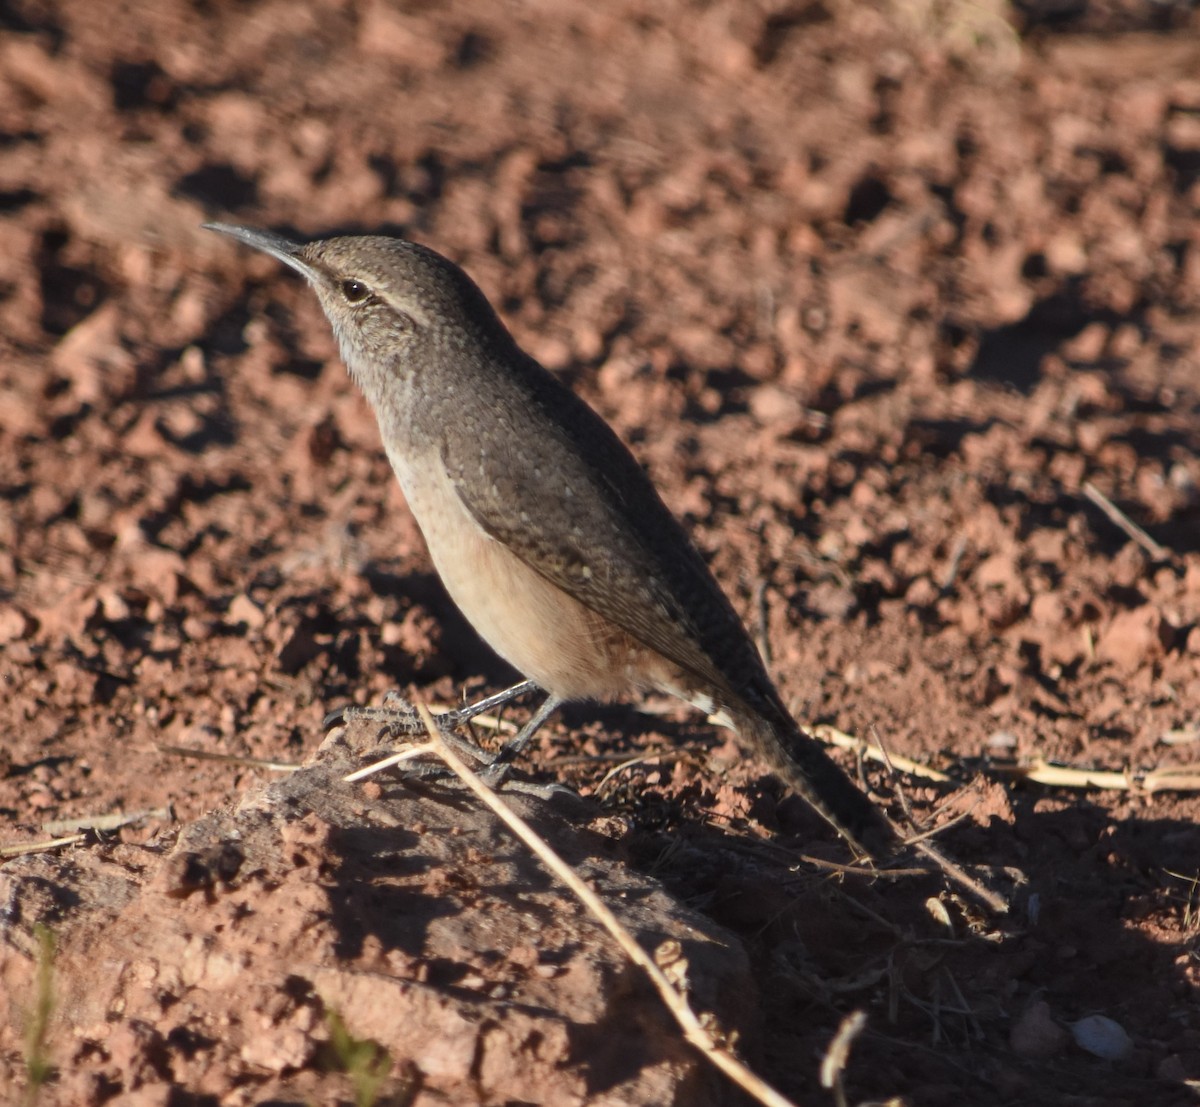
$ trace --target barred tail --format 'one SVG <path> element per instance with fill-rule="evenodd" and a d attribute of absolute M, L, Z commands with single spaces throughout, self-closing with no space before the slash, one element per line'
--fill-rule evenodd
<path fill-rule="evenodd" d="M 850 779 L 817 742 L 801 733 L 796 723 L 780 707 L 764 715 L 745 704 L 726 709 L 738 734 L 747 747 L 761 757 L 792 791 L 801 797 L 841 835 L 860 850 L 875 856 L 885 856 L 895 844 L 895 834 L 881 811 Z"/>

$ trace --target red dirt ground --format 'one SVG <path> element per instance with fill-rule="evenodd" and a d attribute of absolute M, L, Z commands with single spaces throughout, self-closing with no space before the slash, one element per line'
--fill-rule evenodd
<path fill-rule="evenodd" d="M 162 746 L 298 763 L 320 744 L 325 711 L 397 688 L 429 703 L 498 688 L 512 677 L 448 603 L 314 298 L 278 265 L 198 229 L 206 217 L 308 234 L 385 229 L 424 241 L 461 262 L 484 287 L 524 346 L 571 382 L 632 444 L 757 635 L 798 718 L 884 741 L 890 752 L 948 773 L 948 783 L 867 766 L 868 782 L 897 817 L 902 789 L 921 827 L 947 825 L 940 847 L 1013 899 L 1011 915 L 996 919 L 931 876 L 831 883 L 799 855 L 845 858 L 820 823 L 700 719 L 670 706 L 573 708 L 546 730 L 524 768 L 597 796 L 627 863 L 736 936 L 748 951 L 762 998 L 750 1054 L 766 1077 L 803 1103 L 831 1102 L 818 1085 L 818 1063 L 843 1014 L 862 1007 L 870 1017 L 844 1074 L 850 1102 L 898 1096 L 913 1104 L 1189 1104 L 1200 1086 L 1200 796 L 1140 786 L 1152 769 L 1200 767 L 1200 22 L 1186 5 L 773 2 L 397 3 L 375 0 L 116 3 L 11 0 L 0 7 L 0 796 L 5 845 L 39 841 L 47 821 L 143 810 L 159 812 L 115 834 L 120 847 L 153 844 L 273 776 L 268 770 L 165 753 Z M 144 1061 L 145 1041 L 126 1035 L 104 1063 L 117 1075 L 136 1071 L 150 1103 L 232 1102 L 235 1083 L 198 1092 Z M 1056 788 L 1016 780 L 1010 769 L 1039 759 L 1131 774 L 1132 789 Z M 63 1078 L 96 1061 L 52 1033 L 47 1048 L 60 1073 L 40 1102 L 105 1102 Z M 1109 1061 L 1076 1045 L 1070 1028 L 1089 1014 L 1119 1022 L 1133 1048 Z M 0 1086 L 23 1087 L 27 1048 L 14 1026 L 0 1030 Z M 1088 497 L 1092 487 L 1148 533 L 1136 543 Z M 340 1096 L 314 1077 L 313 1102 Z"/>

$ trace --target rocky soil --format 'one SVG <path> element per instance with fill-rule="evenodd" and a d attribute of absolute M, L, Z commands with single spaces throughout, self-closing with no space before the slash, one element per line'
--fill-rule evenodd
<path fill-rule="evenodd" d="M 905 860 L 879 876 L 840 872 L 847 853 L 821 823 L 705 720 L 670 703 L 571 707 L 521 762 L 526 778 L 569 785 L 582 803 L 515 799 L 651 945 L 680 942 L 687 986 L 760 1072 L 799 1103 L 832 1103 L 819 1063 L 845 1014 L 868 1014 L 842 1074 L 848 1103 L 898 1098 L 911 1104 L 1192 1104 L 1200 1083 L 1200 827 L 1200 93 L 1200 22 L 1187 4 L 614 0 L 610 3 L 333 0 L 7 1 L 0 17 L 0 848 L 73 839 L 0 868 L 0 1099 L 50 1104 L 354 1103 L 369 1068 L 378 1103 L 741 1103 L 687 1047 L 615 947 L 476 804 L 446 781 L 338 783 L 361 746 L 336 733 L 320 753 L 327 710 L 397 690 L 426 703 L 455 703 L 514 679 L 449 604 L 312 295 L 279 265 L 198 228 L 208 218 L 306 234 L 386 230 L 425 242 L 461 262 L 488 292 L 521 343 L 586 397 L 634 447 L 744 616 L 798 718 L 884 744 L 897 766 L 839 755 L 896 818 L 937 830 L 940 848 L 1011 901 L 1004 917 Z M 1046 762 L 1116 775 L 1045 785 L 1023 775 Z M 55 1012 L 35 1043 L 39 965 Z"/>

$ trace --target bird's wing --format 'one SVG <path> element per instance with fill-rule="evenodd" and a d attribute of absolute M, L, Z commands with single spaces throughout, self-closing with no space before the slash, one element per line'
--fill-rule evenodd
<path fill-rule="evenodd" d="M 679 666 L 721 690 L 769 683 L 741 622 L 710 571 L 635 459 L 598 415 L 558 382 L 534 380 L 521 404 L 549 407 L 529 418 L 529 412 L 501 402 L 490 422 L 472 425 L 470 434 L 446 435 L 441 456 L 460 499 L 481 528 L 554 585 Z"/>

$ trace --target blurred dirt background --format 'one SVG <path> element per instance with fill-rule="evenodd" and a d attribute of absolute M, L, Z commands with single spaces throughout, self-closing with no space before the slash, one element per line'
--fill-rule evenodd
<path fill-rule="evenodd" d="M 838 878 L 801 858 L 846 859 L 821 824 L 702 719 L 667 704 L 569 709 L 522 767 L 595 798 L 589 818 L 625 866 L 657 881 L 746 950 L 758 992 L 745 1050 L 766 1076 L 803 1103 L 832 1102 L 817 1068 L 842 1015 L 861 1007 L 870 1017 L 843 1076 L 850 1103 L 901 1095 L 909 1104 L 1194 1103 L 1199 1080 L 1200 796 L 1145 774 L 1200 767 L 1200 27 L 1191 5 L 1124 0 L 1006 5 L 994 0 L 609 1 L 159 0 L 153 4 L 3 0 L 0 18 L 0 798 L 4 846 L 42 841 L 57 821 L 142 810 L 150 815 L 51 858 L 59 880 L 87 858 L 161 857 L 184 827 L 279 774 L 164 749 L 299 763 L 318 747 L 327 710 L 395 689 L 442 704 L 501 687 L 512 678 L 448 604 L 313 297 L 278 265 L 198 229 L 206 217 L 305 234 L 391 230 L 455 257 L 482 285 L 524 346 L 571 382 L 633 445 L 755 631 L 793 711 L 949 774 L 945 782 L 865 766 L 866 781 L 898 817 L 898 787 L 946 851 L 1012 898 L 1013 912 L 998 919 L 932 877 Z M 285 1015 L 249 991 L 218 1034 L 123 1020 L 117 1004 L 87 1030 L 61 1012 L 44 1045 L 56 1070 L 39 1103 L 351 1102 L 320 1016 L 298 1024 L 287 1056 L 220 1051 L 232 1018 L 246 1041 Z M 35 959 L 11 898 L 4 913 L 8 1024 L 0 1029 L 0 1087 L 23 1095 Z M 514 1102 L 530 1095 L 495 1079 L 441 1088 L 399 1035 L 389 1102 Z M 1131 787 L 1060 789 L 1019 781 L 1011 770 L 1038 760 L 1127 773 Z M 110 985 L 114 966 L 73 947 L 61 900 L 59 997 Z M 1077 1023 L 1098 1014 L 1124 1028 L 1093 1049 L 1078 1044 Z M 258 957 L 287 959 L 290 928 L 255 930 Z M 1136 540 L 1097 506 L 1097 492 L 1145 532 Z M 574 1039 L 560 1064 L 602 1068 Z"/>

